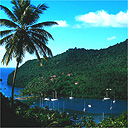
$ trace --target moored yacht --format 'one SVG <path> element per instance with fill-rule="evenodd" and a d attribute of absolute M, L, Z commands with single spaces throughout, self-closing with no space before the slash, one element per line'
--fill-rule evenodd
<path fill-rule="evenodd" d="M 102 101 L 107 100 L 111 99 L 108 97 L 108 91 L 111 91 L 111 89 L 106 89 L 106 97 L 104 97 Z"/>
<path fill-rule="evenodd" d="M 50 101 L 50 98 L 44 98 L 45 101 Z"/>
<path fill-rule="evenodd" d="M 90 103 L 88 106 L 88 107 L 92 107 Z"/>
<path fill-rule="evenodd" d="M 51 99 L 51 101 L 55 101 L 58 100 L 57 97 L 57 92 L 55 90 L 55 99 L 54 96 L 54 91 L 53 94 L 53 99 Z"/>
<path fill-rule="evenodd" d="M 72 97 L 72 90 L 71 92 L 71 97 L 68 98 L 70 99 L 74 99 L 74 97 Z"/>
<path fill-rule="evenodd" d="M 104 96 L 103 100 L 109 100 L 111 98 L 105 97 Z"/>
<path fill-rule="evenodd" d="M 115 96 L 115 90 L 114 92 L 114 98 L 113 103 L 116 103 Z"/>

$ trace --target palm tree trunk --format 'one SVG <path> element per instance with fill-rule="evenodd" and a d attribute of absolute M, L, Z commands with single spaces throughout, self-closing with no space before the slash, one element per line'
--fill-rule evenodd
<path fill-rule="evenodd" d="M 17 71 L 19 64 L 19 62 L 17 62 L 17 65 L 15 71 L 14 70 L 13 81 L 12 92 L 12 96 L 11 105 L 13 108 L 14 102 L 14 89 L 16 76 Z"/>

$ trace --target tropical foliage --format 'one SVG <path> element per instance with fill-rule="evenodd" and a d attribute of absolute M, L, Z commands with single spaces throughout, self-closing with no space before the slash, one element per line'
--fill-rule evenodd
<path fill-rule="evenodd" d="M 113 89 L 110 91 L 108 91 L 110 99 L 111 98 L 113 98 L 115 93 L 116 98 L 121 99 L 126 99 L 127 97 L 127 44 L 128 40 L 125 41 L 110 47 L 106 49 L 95 50 L 77 49 L 78 48 L 66 50 L 66 52 L 56 56 L 52 58 L 54 59 L 48 58 L 48 62 L 44 62 L 44 66 L 40 67 L 36 60 L 30 60 L 21 66 L 18 70 L 16 81 L 16 86 L 25 87 L 23 92 L 22 95 L 31 95 L 31 94 L 40 96 L 41 93 L 48 96 L 52 96 L 52 91 L 57 91 L 58 96 L 61 97 L 68 97 L 71 95 L 71 91 L 73 92 L 73 96 L 75 97 L 96 98 L 104 98 L 102 97 L 106 95 L 106 89 Z M 8 78 L 8 84 L 12 84 L 12 74 L 14 73 L 11 73 Z"/>
<path fill-rule="evenodd" d="M 11 29 L 0 31 L 1 34 L 0 35 L 2 37 L 0 40 L 0 45 L 5 45 L 6 52 L 5 53 L 2 60 L 2 63 L 8 65 L 8 64 L 13 57 L 16 59 L 17 65 L 14 74 L 13 81 L 12 96 L 12 100 L 13 102 L 14 88 L 16 75 L 19 64 L 21 63 L 25 55 L 25 52 L 27 52 L 31 54 L 34 54 L 35 53 L 42 67 L 42 62 L 40 57 L 40 53 L 45 59 L 47 59 L 47 55 L 52 57 L 52 53 L 50 49 L 46 46 L 48 42 L 49 39 L 53 39 L 52 35 L 45 30 L 44 29 L 43 27 L 47 26 L 51 26 L 57 24 L 56 22 L 48 21 L 46 22 L 36 23 L 38 20 L 40 16 L 48 7 L 44 4 L 39 4 L 37 7 L 31 4 L 30 1 L 31 0 L 12 0 L 11 2 L 13 6 L 13 10 L 12 11 L 10 10 L 6 7 L 2 5 L 0 5 L 1 10 L 2 10 L 6 13 L 9 18 L 9 20 L 7 19 L 0 19 L 0 25 L 3 26 L 10 28 Z"/>

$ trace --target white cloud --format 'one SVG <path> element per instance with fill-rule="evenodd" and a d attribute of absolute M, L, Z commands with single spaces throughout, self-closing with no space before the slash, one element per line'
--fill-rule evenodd
<path fill-rule="evenodd" d="M 74 28 L 81 28 L 81 25 L 77 24 L 72 27 Z"/>
<path fill-rule="evenodd" d="M 121 11 L 118 13 L 114 15 L 113 14 L 109 14 L 105 11 L 103 10 L 99 11 L 99 10 L 95 12 L 90 12 L 86 14 L 77 16 L 75 17 L 76 21 L 82 21 L 87 28 L 87 26 L 100 27 L 128 27 L 128 10 L 127 12 L 123 12 Z"/>
<path fill-rule="evenodd" d="M 54 25 L 53 27 L 66 27 L 70 26 L 66 23 L 65 19 L 64 21 L 62 20 L 58 21 L 54 21 L 58 23 L 58 25 Z"/>
<path fill-rule="evenodd" d="M 5 50 L 5 48 L 1 46 L 0 49 L 1 50 Z"/>
<path fill-rule="evenodd" d="M 116 36 L 111 36 L 113 37 L 108 37 L 107 40 L 112 40 L 116 38 Z"/>

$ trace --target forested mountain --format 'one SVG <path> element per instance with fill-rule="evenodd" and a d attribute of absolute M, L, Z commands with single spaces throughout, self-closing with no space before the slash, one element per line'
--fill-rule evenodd
<path fill-rule="evenodd" d="M 108 92 L 110 97 L 113 97 L 115 91 L 116 98 L 125 99 L 126 99 L 127 95 L 127 44 L 128 40 L 125 41 L 117 44 L 113 46 L 108 47 L 107 49 L 93 50 L 94 49 L 87 50 L 83 48 L 79 49 L 76 48 L 72 49 L 68 49 L 67 51 L 52 58 L 48 58 L 48 59 L 47 63 L 46 61 L 42 59 L 43 65 L 44 63 L 43 67 L 40 67 L 40 63 L 36 60 L 29 60 L 18 69 L 16 80 L 16 85 L 14 86 L 25 87 L 23 94 L 44 94 L 47 96 L 51 96 L 53 91 L 57 91 L 58 95 L 58 96 L 62 96 L 65 97 L 70 96 L 71 91 L 73 92 L 73 96 L 76 97 L 97 98 L 101 98 L 106 95 L 106 90 L 107 88 L 111 88 L 112 90 Z M 12 84 L 12 81 L 13 73 L 11 73 L 8 78 L 8 84 Z"/>

